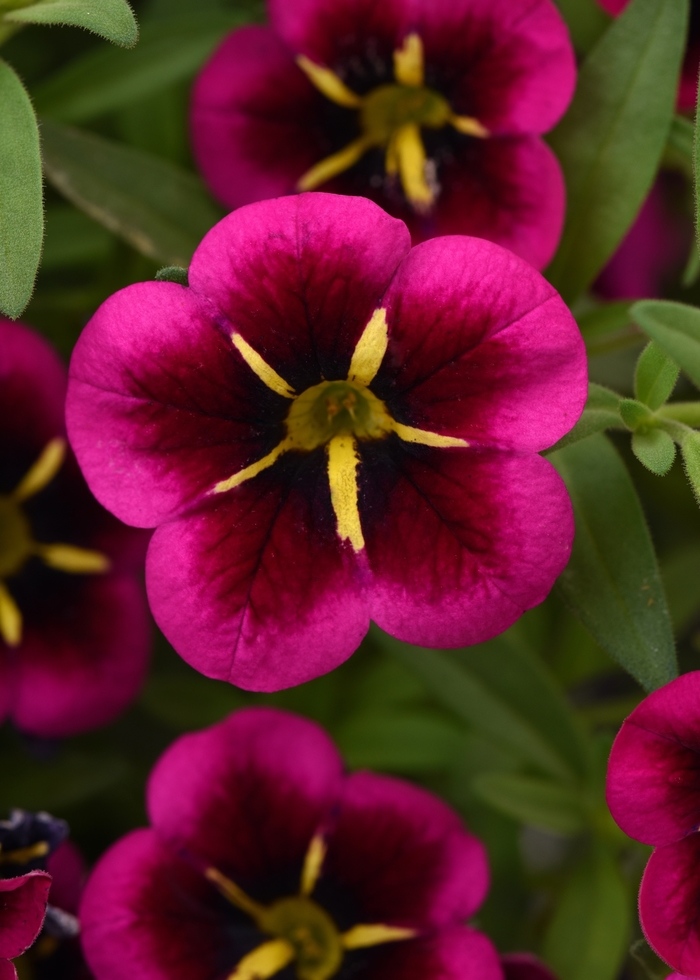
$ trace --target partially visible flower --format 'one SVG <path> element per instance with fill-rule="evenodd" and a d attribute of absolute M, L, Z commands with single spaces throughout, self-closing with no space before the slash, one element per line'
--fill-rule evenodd
<path fill-rule="evenodd" d="M 504 975 L 504 980 L 557 980 L 556 976 L 538 959 L 529 953 L 515 953 L 501 956 L 501 964 Z"/>
<path fill-rule="evenodd" d="M 67 413 L 71 441 L 95 496 L 126 522 L 156 529 L 147 556 L 147 586 L 151 607 L 161 628 L 182 656 L 203 673 L 255 690 L 275 690 L 306 681 L 338 666 L 358 647 L 372 618 L 381 628 L 406 641 L 442 648 L 480 642 L 506 629 L 524 610 L 542 601 L 568 560 L 573 533 L 571 506 L 563 483 L 550 463 L 537 454 L 573 427 L 586 398 L 586 357 L 578 329 L 558 293 L 526 263 L 490 242 L 462 237 L 435 239 L 411 250 L 407 228 L 366 199 L 308 194 L 251 205 L 228 216 L 207 235 L 191 261 L 188 288 L 164 281 L 134 285 L 110 298 L 87 325 L 73 353 Z"/>
<path fill-rule="evenodd" d="M 192 129 L 195 157 L 212 190 L 229 208 L 301 190 L 321 189 L 369 197 L 408 224 L 415 243 L 436 235 L 467 234 L 494 240 L 542 269 L 551 258 L 559 241 L 564 213 L 564 187 L 558 160 L 540 137 L 555 124 L 567 108 L 575 83 L 575 63 L 567 29 L 552 0 L 453 0 L 449 3 L 359 0 L 268 0 L 270 27 L 246 27 L 228 36 L 199 75 L 192 97 Z"/>
<path fill-rule="evenodd" d="M 700 925 L 697 914 L 700 894 L 700 671 L 684 675 L 648 696 L 624 722 L 612 749 L 607 776 L 607 800 L 613 817 L 629 836 L 655 847 L 642 879 L 639 902 L 640 919 L 649 944 L 675 971 L 692 976 L 700 976 Z"/>
<path fill-rule="evenodd" d="M 400 780 L 361 772 L 346 777 L 339 754 L 324 732 L 312 722 L 280 711 L 255 707 L 240 711 L 210 729 L 178 739 L 157 763 L 148 784 L 147 802 L 152 828 L 131 832 L 102 857 L 88 882 L 80 909 L 85 955 L 98 980 L 266 980 L 291 968 L 299 980 L 404 980 L 409 977 L 449 980 L 502 980 L 497 954 L 487 938 L 462 923 L 480 907 L 489 885 L 484 846 L 466 831 L 457 815 L 434 795 Z"/>
<path fill-rule="evenodd" d="M 145 673 L 150 643 L 146 604 L 137 575 L 144 547 L 139 535 L 123 527 L 94 501 L 65 442 L 64 411 L 66 372 L 55 353 L 41 337 L 25 327 L 0 318 L 0 719 L 9 718 L 23 731 L 42 737 L 60 737 L 85 731 L 114 718 L 136 694 Z"/>
<path fill-rule="evenodd" d="M 51 876 L 43 871 L 36 870 L 17 877 L 0 878 L 0 980 L 17 980 L 17 974 L 14 966 L 10 961 L 20 956 L 35 940 L 41 929 L 43 924 L 51 881 Z"/>

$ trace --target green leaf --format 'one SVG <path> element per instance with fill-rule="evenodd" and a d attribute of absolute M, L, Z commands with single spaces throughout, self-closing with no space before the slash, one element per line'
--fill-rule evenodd
<path fill-rule="evenodd" d="M 588 398 L 583 413 L 573 429 L 548 451 L 549 454 L 604 430 L 611 428 L 622 428 L 623 424 L 620 413 L 621 396 L 609 389 L 591 382 L 588 387 Z"/>
<path fill-rule="evenodd" d="M 365 710 L 353 715 L 334 732 L 335 739 L 350 768 L 368 768 L 400 773 L 427 773 L 447 769 L 464 748 L 465 734 L 458 726 L 437 713 L 419 709 L 398 711 Z"/>
<path fill-rule="evenodd" d="M 198 178 L 173 164 L 141 151 L 107 139 L 43 119 L 41 125 L 44 168 L 49 181 L 70 201 L 142 253 L 166 265 L 187 267 L 194 250 L 203 236 L 220 219 L 220 213 L 210 200 Z"/>
<path fill-rule="evenodd" d="M 618 975 L 628 946 L 631 928 L 631 896 L 612 856 L 602 849 L 597 849 L 580 863 L 567 882 L 559 899 L 545 939 L 544 956 L 560 980 L 614 980 Z"/>
<path fill-rule="evenodd" d="M 559 783 L 518 774 L 500 773 L 489 773 L 476 777 L 472 784 L 474 791 L 489 804 L 509 816 L 527 825 L 566 835 L 573 835 L 582 832 L 586 825 L 585 814 L 580 796 L 573 788 Z"/>
<path fill-rule="evenodd" d="M 636 366 L 634 383 L 635 397 L 653 410 L 657 409 L 667 401 L 673 391 L 679 375 L 679 366 L 664 351 L 657 343 L 651 340 L 640 356 Z"/>
<path fill-rule="evenodd" d="M 583 292 L 607 261 L 632 223 L 654 179 L 673 118 L 679 70 L 684 49 L 688 15 L 688 0 L 633 0 L 620 17 L 615 20 L 583 64 L 574 100 L 568 112 L 551 137 L 551 143 L 563 165 L 569 202 L 562 243 L 547 273 L 551 281 L 569 303 Z"/>
<path fill-rule="evenodd" d="M 620 415 L 625 425 L 632 431 L 653 422 L 653 414 L 647 406 L 634 399 L 622 399 L 619 406 L 620 410 Z"/>
<path fill-rule="evenodd" d="M 676 447 L 674 441 L 668 433 L 658 428 L 653 428 L 647 431 L 638 431 L 633 434 L 631 443 L 633 452 L 639 461 L 647 468 L 656 475 L 663 476 L 670 470 L 676 455 Z"/>
<path fill-rule="evenodd" d="M 549 457 L 565 480 L 574 508 L 576 531 L 571 560 L 558 581 L 559 590 L 565 602 L 601 645 L 647 690 L 653 690 L 678 676 L 671 624 L 652 542 L 636 492 L 625 466 L 606 437 L 599 434 L 561 450 Z"/>
<path fill-rule="evenodd" d="M 693 430 L 689 430 L 681 442 L 681 451 L 686 475 L 698 502 L 700 502 L 700 432 Z"/>
<path fill-rule="evenodd" d="M 555 0 L 558 7 L 569 29 L 573 44 L 577 52 L 585 54 L 593 47 L 610 23 L 610 17 L 603 10 L 595 0 Z"/>
<path fill-rule="evenodd" d="M 700 388 L 700 310 L 694 307 L 671 301 L 644 300 L 634 304 L 631 310 L 633 321 L 672 358 L 688 376 L 696 386 Z"/>
<path fill-rule="evenodd" d="M 694 129 L 692 122 L 683 116 L 676 114 L 673 118 L 669 132 L 668 143 L 671 148 L 689 160 L 691 160 L 693 155 Z"/>
<path fill-rule="evenodd" d="M 445 651 L 425 649 L 407 645 L 384 634 L 380 641 L 385 649 L 419 674 L 438 699 L 474 729 L 514 755 L 518 759 L 560 779 L 573 778 L 573 768 L 565 757 L 556 741 L 552 744 L 541 734 L 528 718 L 512 708 L 501 695 L 472 672 L 456 661 L 454 655 Z"/>
<path fill-rule="evenodd" d="M 10 66 L 0 59 L 0 311 L 14 319 L 23 312 L 31 296 L 40 260 L 43 234 L 43 215 L 41 161 L 36 119 L 28 96 L 20 80 Z"/>
<path fill-rule="evenodd" d="M 126 0 L 83 0 L 43 0 L 32 5 L 13 10 L 5 14 L 5 20 L 13 22 L 55 25 L 70 25 L 84 28 L 120 46 L 131 47 L 135 45 L 138 39 L 138 27 L 133 13 Z"/>
<path fill-rule="evenodd" d="M 65 122 L 75 123 L 82 122 L 145 98 L 176 82 L 191 77 L 202 64 L 225 33 L 245 20 L 243 14 L 233 15 L 207 13 L 144 25 L 140 42 L 133 51 L 125 51 L 102 46 L 94 49 L 68 63 L 33 89 L 32 94 L 38 112 Z"/>

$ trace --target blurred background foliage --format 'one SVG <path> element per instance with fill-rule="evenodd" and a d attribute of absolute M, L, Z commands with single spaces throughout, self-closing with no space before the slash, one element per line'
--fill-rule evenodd
<path fill-rule="evenodd" d="M 650 593 L 618 594 L 621 617 L 650 616 L 627 651 L 615 651 L 616 638 L 598 630 L 600 591 L 577 588 L 577 608 L 564 578 L 549 599 L 496 641 L 464 650 L 427 652 L 399 643 L 374 628 L 356 655 L 336 672 L 293 690 L 266 696 L 249 694 L 197 674 L 157 634 L 153 670 L 141 698 L 124 717 L 106 729 L 57 744 L 27 739 L 6 727 L 0 734 L 0 808 L 45 809 L 70 821 L 73 837 L 91 861 L 124 832 L 145 822 L 144 784 L 154 760 L 178 734 L 213 723 L 243 704 L 271 703 L 315 718 L 336 738 L 350 768 L 367 767 L 413 779 L 437 792 L 457 808 L 488 847 L 493 879 L 490 896 L 477 921 L 503 951 L 529 948 L 543 956 L 562 980 L 658 979 L 667 973 L 642 941 L 634 912 L 636 891 L 648 851 L 617 830 L 604 803 L 607 754 L 620 723 L 645 692 L 617 663 L 658 631 L 661 647 L 672 622 L 682 671 L 700 667 L 700 514 L 678 461 L 663 480 L 642 467 L 632 455 L 629 435 L 619 431 L 597 453 L 595 486 L 639 498 L 659 558 L 660 578 L 652 552 L 632 548 L 624 570 L 647 561 Z M 153 278 L 161 266 L 186 264 L 203 233 L 224 214 L 194 172 L 188 143 L 187 106 L 191 78 L 227 30 L 265 17 L 259 0 L 142 0 L 133 4 L 142 30 L 138 45 L 127 51 L 76 29 L 28 25 L 8 40 L 2 54 L 24 81 L 39 115 L 46 188 L 46 233 L 43 259 L 33 298 L 22 318 L 52 340 L 66 360 L 86 320 L 107 296 L 130 283 Z M 630 318 L 630 303 L 603 304 L 592 292 L 581 292 L 598 269 L 566 271 L 559 256 L 552 277 L 565 283 L 589 348 L 591 379 L 631 398 L 635 363 L 648 340 Z M 678 117 L 656 153 L 679 175 L 679 207 L 692 214 L 692 123 Z M 592 0 L 558 0 L 582 60 L 609 30 L 610 20 Z M 621 534 L 646 535 L 642 516 L 627 513 L 623 529 L 603 506 L 602 525 L 591 531 L 591 548 L 604 571 L 615 563 Z M 694 245 L 686 276 L 671 286 L 670 297 L 699 304 Z M 599 434 L 554 456 L 562 472 L 577 465 L 571 450 L 590 456 Z M 693 398 L 690 381 L 682 377 L 673 398 Z M 591 490 L 577 485 L 583 516 Z M 552 135 L 554 146 L 570 146 L 566 132 Z"/>

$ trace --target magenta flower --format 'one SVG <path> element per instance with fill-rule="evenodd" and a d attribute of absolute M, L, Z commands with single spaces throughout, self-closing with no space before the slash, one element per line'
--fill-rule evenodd
<path fill-rule="evenodd" d="M 137 574 L 143 551 L 141 536 L 117 523 L 91 496 L 64 438 L 64 402 L 67 379 L 65 370 L 51 346 L 26 327 L 0 319 L 0 719 L 10 718 L 19 729 L 41 737 L 60 737 L 82 732 L 113 719 L 137 693 L 147 666 L 149 631 L 147 608 Z"/>
<path fill-rule="evenodd" d="M 372 619 L 398 638 L 429 646 L 456 646 L 482 641 L 500 632 L 545 597 L 568 559 L 573 532 L 570 501 L 554 468 L 536 453 L 555 442 L 579 417 L 586 394 L 585 356 L 579 332 L 560 297 L 530 266 L 490 242 L 460 237 L 433 240 L 411 250 L 407 227 L 362 198 L 309 194 L 247 206 L 218 223 L 199 246 L 189 270 L 190 288 L 158 281 L 131 286 L 108 300 L 88 324 L 74 351 L 67 411 L 72 443 L 94 494 L 123 520 L 156 528 L 146 563 L 150 605 L 160 626 L 181 655 L 203 673 L 255 690 L 277 690 L 331 671 L 357 648 Z"/>
<path fill-rule="evenodd" d="M 457 815 L 432 794 L 399 780 L 362 771 L 346 777 L 337 751 L 325 733 L 312 722 L 274 709 L 252 708 L 238 712 L 209 729 L 177 739 L 158 762 L 148 782 L 147 803 L 152 829 L 136 830 L 118 842 L 102 857 L 86 886 L 80 912 L 85 954 L 97 980 L 264 980 L 278 974 L 300 980 L 432 978 L 443 980 L 503 980 L 497 954 L 486 937 L 462 924 L 480 907 L 488 887 L 488 869 L 483 844 L 465 830 Z"/>
<path fill-rule="evenodd" d="M 466 234 L 492 239 L 542 269 L 551 259 L 560 237 L 564 213 L 564 185 L 558 161 L 540 137 L 555 125 L 569 104 L 575 84 L 575 63 L 567 29 L 552 0 L 456 0 L 450 3 L 356 0 L 268 0 L 270 27 L 248 27 L 229 34 L 202 71 L 193 90 L 191 121 L 195 157 L 214 194 L 231 208 L 300 190 L 326 190 L 369 197 L 408 224 L 415 243 L 437 235 Z"/>
<path fill-rule="evenodd" d="M 678 974 L 700 976 L 700 926 L 697 915 L 700 895 L 700 671 L 684 675 L 648 696 L 625 721 L 613 746 L 608 769 L 607 798 L 613 817 L 628 835 L 655 847 L 644 874 L 640 891 L 640 917 L 645 934 L 651 946 Z"/>
<path fill-rule="evenodd" d="M 558 980 L 555 976 L 540 960 L 528 953 L 514 953 L 501 956 L 501 964 L 503 971 L 504 980 Z"/>
<path fill-rule="evenodd" d="M 0 980 L 17 980 L 17 975 L 14 965 L 9 961 L 19 956 L 33 943 L 42 928 L 52 877 L 45 872 L 37 870 L 18 877 L 0 878 Z"/>

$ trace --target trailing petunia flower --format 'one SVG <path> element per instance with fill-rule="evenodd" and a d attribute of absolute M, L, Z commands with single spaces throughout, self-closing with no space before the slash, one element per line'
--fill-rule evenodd
<path fill-rule="evenodd" d="M 537 454 L 572 428 L 587 396 L 585 355 L 578 328 L 558 294 L 526 263 L 490 242 L 463 237 L 435 239 L 411 250 L 407 227 L 364 199 L 316 193 L 253 204 L 226 217 L 205 238 L 192 258 L 188 286 L 158 281 L 130 286 L 104 303 L 84 330 L 73 354 L 67 412 L 70 438 L 93 493 L 125 522 L 156 528 L 147 556 L 147 590 L 156 621 L 181 655 L 203 673 L 253 690 L 275 690 L 306 681 L 338 666 L 358 647 L 371 619 L 392 635 L 421 645 L 447 647 L 480 642 L 506 629 L 524 610 L 542 601 L 568 560 L 573 532 L 570 500 L 553 466 Z"/>
<path fill-rule="evenodd" d="M 555 976 L 540 960 L 528 953 L 514 953 L 501 956 L 501 965 L 503 970 L 504 980 L 558 980 Z"/>
<path fill-rule="evenodd" d="M 249 26 L 229 34 L 201 72 L 193 89 L 191 119 L 194 152 L 200 169 L 215 195 L 231 208 L 296 191 L 320 189 L 369 197 L 408 224 L 415 243 L 436 235 L 469 234 L 495 241 L 542 269 L 551 259 L 560 237 L 564 213 L 564 184 L 558 161 L 540 136 L 552 128 L 567 108 L 575 85 L 575 63 L 568 31 L 552 0 L 419 0 L 334 0 L 268 0 L 270 27 Z"/>
<path fill-rule="evenodd" d="M 458 980 L 503 980 L 497 954 L 487 938 L 462 923 L 480 907 L 488 887 L 488 868 L 483 844 L 466 831 L 456 813 L 431 794 L 401 780 L 360 772 L 346 777 L 339 754 L 323 730 L 308 720 L 273 709 L 251 708 L 237 712 L 212 728 L 177 739 L 156 765 L 148 784 L 147 803 L 152 829 L 136 830 L 115 844 L 99 862 L 87 883 L 80 911 L 86 959 L 98 980 L 264 980 L 276 976 L 301 980 L 401 980 L 410 976 Z"/>
<path fill-rule="evenodd" d="M 692 977 L 700 976 L 700 926 L 697 915 L 700 891 L 700 673 L 696 671 L 682 676 L 648 696 L 624 722 L 613 746 L 608 769 L 607 800 L 614 819 L 629 836 L 655 847 L 643 876 L 639 900 L 640 919 L 649 945 L 678 973 Z"/>
<path fill-rule="evenodd" d="M 76 734 L 112 720 L 136 694 L 146 670 L 150 639 L 147 608 L 138 576 L 143 550 L 141 535 L 122 526 L 93 499 L 65 441 L 64 414 L 66 372 L 56 354 L 44 340 L 25 327 L 0 318 L 0 719 L 9 717 L 20 730 L 37 736 L 51 738 Z"/>
<path fill-rule="evenodd" d="M 35 940 L 41 930 L 44 919 L 51 880 L 51 876 L 45 872 L 36 870 L 17 877 L 0 878 L 0 980 L 17 980 L 17 972 L 11 961 L 23 954 Z"/>

